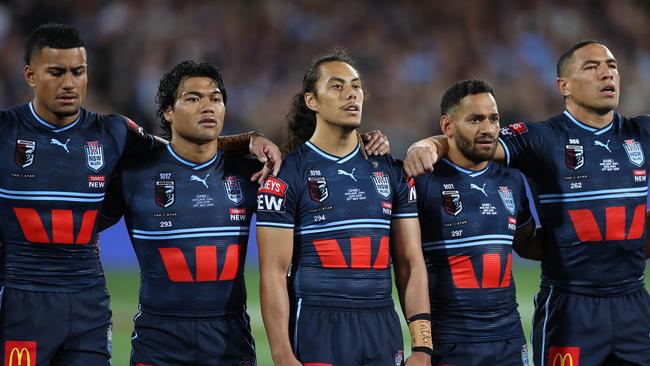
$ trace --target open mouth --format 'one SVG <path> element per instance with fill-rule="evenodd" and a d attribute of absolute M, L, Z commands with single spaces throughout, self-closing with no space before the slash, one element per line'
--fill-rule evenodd
<path fill-rule="evenodd" d="M 616 93 L 616 88 L 614 84 L 608 84 L 600 89 L 600 91 L 601 93 L 606 95 L 607 96 L 614 96 Z"/>
<path fill-rule="evenodd" d="M 56 98 L 60 101 L 64 104 L 72 104 L 79 98 L 77 97 L 79 96 L 70 94 L 71 95 L 62 95 Z"/>
<path fill-rule="evenodd" d="M 354 104 L 349 104 L 345 106 L 342 108 L 345 112 L 352 113 L 358 113 L 360 110 L 360 106 L 357 104 L 352 103 Z"/>
<path fill-rule="evenodd" d="M 200 125 L 208 127 L 216 126 L 217 124 L 217 120 L 214 118 L 204 118 L 199 121 L 199 123 Z"/>

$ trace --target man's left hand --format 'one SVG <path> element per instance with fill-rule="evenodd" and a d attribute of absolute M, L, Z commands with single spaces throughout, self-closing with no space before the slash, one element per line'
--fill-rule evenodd
<path fill-rule="evenodd" d="M 251 176 L 251 181 L 257 181 L 260 185 L 265 181 L 270 174 L 277 175 L 280 169 L 282 163 L 282 159 L 280 151 L 277 145 L 276 145 L 262 134 L 254 133 L 250 140 L 249 149 L 250 153 L 256 156 L 258 160 L 264 164 L 263 168 Z"/>

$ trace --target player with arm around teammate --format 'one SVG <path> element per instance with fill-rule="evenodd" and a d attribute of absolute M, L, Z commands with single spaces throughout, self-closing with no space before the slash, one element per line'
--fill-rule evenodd
<path fill-rule="evenodd" d="M 528 353 L 516 301 L 514 280 L 511 272 L 513 247 L 520 255 L 539 260 L 541 246 L 534 247 L 533 235 L 536 228 L 530 212 L 523 179 L 519 171 L 502 167 L 491 161 L 496 148 L 499 128 L 499 114 L 491 85 L 479 80 L 465 80 L 455 84 L 446 91 L 442 99 L 440 125 L 449 143 L 449 155 L 437 164 L 434 171 L 417 177 L 418 206 L 424 256 L 429 276 L 434 347 L 432 365 L 528 365 Z"/>
<path fill-rule="evenodd" d="M 0 171 L 0 239 L 2 245 L 0 272 L 0 359 L 8 364 L 57 365 L 109 365 L 111 355 L 111 322 L 104 277 L 95 246 L 98 212 L 104 198 L 108 181 L 120 160 L 134 157 L 163 143 L 121 115 L 100 115 L 82 108 L 86 93 L 88 66 L 83 37 L 74 27 L 58 24 L 48 24 L 36 28 L 26 41 L 24 75 L 26 81 L 34 91 L 34 98 L 29 103 L 0 111 L 0 140 L 2 144 Z M 243 144 L 255 152 L 270 162 L 262 173 L 268 174 L 280 157 L 278 148 L 269 149 L 270 140 L 249 134 L 230 142 Z"/>
<path fill-rule="evenodd" d="M 407 363 L 411 365 L 429 365 L 431 352 L 430 319 L 425 269 L 421 251 L 414 190 L 404 178 L 401 167 L 389 157 L 366 157 L 355 133 L 361 122 L 363 95 L 360 77 L 354 64 L 341 50 L 316 59 L 305 73 L 302 92 L 295 96 L 289 119 L 290 133 L 289 150 L 295 150 L 286 157 L 283 169 L 278 177 L 270 177 L 258 192 L 258 210 L 257 233 L 259 243 L 262 313 L 275 365 L 400 365 L 404 358 L 401 330 L 391 298 L 391 257 L 394 264 L 400 300 L 412 332 L 413 352 Z M 290 267 L 290 281 L 286 282 Z"/>
<path fill-rule="evenodd" d="M 495 159 L 503 160 L 536 181 L 539 188 L 540 220 L 548 239 L 543 251 L 541 289 L 535 300 L 533 343 L 535 364 L 548 365 L 567 363 L 591 365 L 650 365 L 650 299 L 644 285 L 644 272 L 648 246 L 646 226 L 647 175 L 648 163 L 645 157 L 649 143 L 650 119 L 646 116 L 627 118 L 613 111 L 619 103 L 620 79 L 617 62 L 610 50 L 601 43 L 589 40 L 580 42 L 569 49 L 559 58 L 557 68 L 557 87 L 564 99 L 566 109 L 561 114 L 539 123 L 515 123 L 501 130 Z M 436 158 L 430 152 L 445 154 L 447 141 L 438 139 L 434 142 L 423 141 L 412 149 L 405 165 L 412 175 L 430 168 L 429 163 Z"/>

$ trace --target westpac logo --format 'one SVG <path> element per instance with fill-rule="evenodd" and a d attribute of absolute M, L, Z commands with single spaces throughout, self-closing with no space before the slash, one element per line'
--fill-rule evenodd
<path fill-rule="evenodd" d="M 548 366 L 579 366 L 580 347 L 564 347 L 550 346 L 549 351 Z"/>
<path fill-rule="evenodd" d="M 37 343 L 34 341 L 11 341 L 9 340 L 5 342 L 4 355 L 4 366 L 36 366 L 36 349 Z"/>

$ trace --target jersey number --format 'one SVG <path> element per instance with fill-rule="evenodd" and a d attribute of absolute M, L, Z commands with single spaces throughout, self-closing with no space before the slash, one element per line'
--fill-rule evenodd
<path fill-rule="evenodd" d="M 80 228 L 75 240 L 73 210 L 55 209 L 51 210 L 51 239 L 48 234 L 43 223 L 37 211 L 31 208 L 13 208 L 14 211 L 26 240 L 33 243 L 75 244 L 86 244 L 90 241 L 93 231 L 97 214 L 97 210 L 89 210 L 84 212 Z"/>
<path fill-rule="evenodd" d="M 350 264 L 347 263 L 340 246 L 336 239 L 315 240 L 313 243 L 320 258 L 324 268 L 344 268 L 367 269 L 371 268 L 376 269 L 384 269 L 388 267 L 389 259 L 389 237 L 381 237 L 380 246 L 373 264 L 372 262 L 371 245 L 371 237 L 352 237 L 350 240 Z"/>
<path fill-rule="evenodd" d="M 503 279 L 500 278 L 502 270 L 501 255 L 497 253 L 482 254 L 483 266 L 481 286 L 479 284 L 470 256 L 450 256 L 448 260 L 450 267 L 453 280 L 456 287 L 461 289 L 498 288 L 505 288 L 510 286 L 511 280 L 511 276 L 512 254 L 508 254 L 504 272 Z"/>
<path fill-rule="evenodd" d="M 217 246 L 198 246 L 195 248 L 196 258 L 196 272 L 195 277 L 193 277 L 185 257 L 180 248 L 159 248 L 160 253 L 169 278 L 173 282 L 204 282 L 233 280 L 236 276 L 239 268 L 240 248 L 239 244 L 232 244 L 227 247 L 223 268 L 218 276 Z"/>
<path fill-rule="evenodd" d="M 604 240 L 600 229 L 592 211 L 588 209 L 571 210 L 567 211 L 572 222 L 579 240 L 583 242 L 626 240 L 632 240 L 641 238 L 643 236 L 646 216 L 646 204 L 641 204 L 635 208 L 631 224 L 626 238 L 626 231 L 627 223 L 625 206 L 606 207 L 605 211 L 606 223 Z"/>

